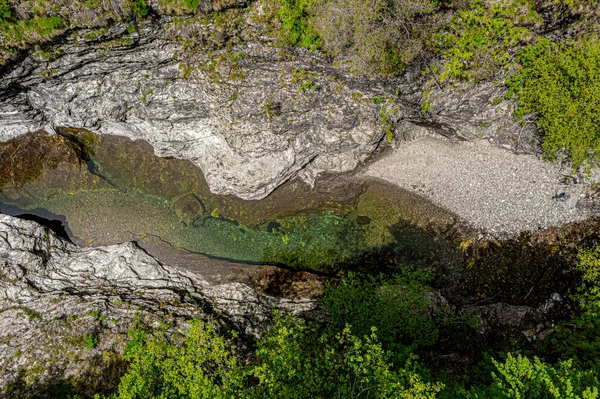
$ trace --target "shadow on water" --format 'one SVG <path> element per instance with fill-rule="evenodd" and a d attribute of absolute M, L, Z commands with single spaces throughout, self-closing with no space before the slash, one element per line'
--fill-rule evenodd
<path fill-rule="evenodd" d="M 21 209 L 19 207 L 12 205 L 0 203 L 0 214 L 4 214 L 16 217 L 25 220 L 33 221 L 51 230 L 57 236 L 72 243 L 72 238 L 73 236 L 69 229 L 67 221 L 65 217 L 61 215 L 57 215 L 45 209 L 37 208 L 27 210 Z"/>
<path fill-rule="evenodd" d="M 344 270 L 393 271 L 401 267 L 421 268 L 432 272 L 435 286 L 443 289 L 453 302 L 502 301 L 515 304 L 544 302 L 553 292 L 565 292 L 576 278 L 570 270 L 576 252 L 598 236 L 598 223 L 591 221 L 533 233 L 511 240 L 497 241 L 479 238 L 454 215 L 413 194 L 376 181 L 366 181 L 350 176 L 323 177 L 311 188 L 297 180 L 286 183 L 261 201 L 250 201 L 212 193 L 200 169 L 188 161 L 157 157 L 148 143 L 115 136 L 98 136 L 86 129 L 60 129 L 61 136 L 50 136 L 44 132 L 31 133 L 0 145 L 0 204 L 0 211 L 40 222 L 64 238 L 68 237 L 78 244 L 91 246 L 138 240 L 151 234 L 172 245 L 221 261 L 287 266 L 297 270 L 309 270 L 333 276 Z"/>

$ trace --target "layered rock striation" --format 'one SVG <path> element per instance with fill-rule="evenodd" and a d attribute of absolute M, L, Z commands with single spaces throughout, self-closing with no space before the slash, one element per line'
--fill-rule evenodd
<path fill-rule="evenodd" d="M 215 317 L 247 334 L 256 334 L 266 327 L 277 309 L 301 316 L 315 315 L 315 301 L 307 299 L 286 299 L 267 296 L 242 283 L 230 282 L 210 283 L 200 275 L 161 263 L 133 243 L 91 248 L 80 248 L 58 237 L 49 229 L 34 222 L 0 214 L 0 386 L 4 387 L 18 379 L 37 386 L 47 381 L 84 378 L 84 374 L 102 373 L 120 354 L 127 340 L 127 332 L 139 320 L 149 323 L 172 322 L 176 325 L 183 325 L 192 318 L 205 318 Z"/>

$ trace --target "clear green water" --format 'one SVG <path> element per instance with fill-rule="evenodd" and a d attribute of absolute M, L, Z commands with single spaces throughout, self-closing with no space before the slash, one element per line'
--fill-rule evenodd
<path fill-rule="evenodd" d="M 49 145 L 46 153 L 55 154 L 50 165 L 44 164 L 44 152 L 40 156 L 42 161 L 32 164 L 33 171 L 19 170 L 21 181 L 0 185 L 0 203 L 15 205 L 23 209 L 43 209 L 57 215 L 64 215 L 74 239 L 80 244 L 99 245 L 132 240 L 151 234 L 175 246 L 213 257 L 251 263 L 276 263 L 298 268 L 332 272 L 369 254 L 412 245 L 398 240 L 435 241 L 425 234 L 406 234 L 408 230 L 422 232 L 424 226 L 449 224 L 452 218 L 431 205 L 415 203 L 415 198 L 406 198 L 379 184 L 363 186 L 357 181 L 355 191 L 326 186 L 313 190 L 298 182 L 285 185 L 262 201 L 245 201 L 232 197 L 211 194 L 200 170 L 188 162 L 155 157 L 149 144 L 111 136 L 100 138 L 86 131 L 76 131 L 70 139 L 59 139 L 42 136 L 36 137 L 35 145 Z M 0 146 L 0 160 L 4 154 L 28 156 L 25 143 L 16 141 L 10 145 Z M 1 176 L 14 176 L 14 172 L 5 168 Z"/>
<path fill-rule="evenodd" d="M 255 263 L 270 262 L 292 263 L 292 259 L 296 259 L 291 266 L 300 266 L 308 262 L 314 267 L 324 268 L 346 261 L 359 254 L 364 245 L 360 245 L 364 231 L 351 216 L 341 217 L 326 213 L 288 217 L 269 221 L 251 228 L 227 219 L 208 217 L 188 225 L 180 219 L 168 201 L 132 190 L 82 190 L 72 194 L 59 194 L 37 201 L 35 205 L 56 214 L 65 215 L 71 230 L 78 239 L 90 244 L 96 244 L 130 239 L 148 234 L 157 236 L 178 247 L 215 257 Z"/>

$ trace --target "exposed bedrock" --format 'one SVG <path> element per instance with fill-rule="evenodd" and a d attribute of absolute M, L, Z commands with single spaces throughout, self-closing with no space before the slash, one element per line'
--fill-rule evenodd
<path fill-rule="evenodd" d="M 280 55 L 277 50 L 257 40 L 250 40 L 232 49 L 194 53 L 194 62 L 182 61 L 186 52 L 181 41 L 173 38 L 168 17 L 145 22 L 139 32 L 127 33 L 127 25 L 115 25 L 98 38 L 91 32 L 73 33 L 54 46 L 51 55 L 32 51 L 29 56 L 5 69 L 0 84 L 0 142 L 41 128 L 53 132 L 62 127 L 83 127 L 99 133 L 125 136 L 148 141 L 158 155 L 190 160 L 201 168 L 213 194 L 232 194 L 244 199 L 261 199 L 290 178 L 297 176 L 312 185 L 317 173 L 351 171 L 379 146 L 387 124 L 395 125 L 397 137 L 432 133 L 458 139 L 504 135 L 513 137 L 516 131 L 510 119 L 510 107 L 507 102 L 495 103 L 504 90 L 502 85 L 487 84 L 459 91 L 432 92 L 433 107 L 426 117 L 421 112 L 423 79 L 417 74 L 406 73 L 403 78 L 395 80 L 356 78 L 335 68 L 319 55 L 300 50 L 293 57 Z M 502 138 L 503 143 L 516 144 Z"/>
<path fill-rule="evenodd" d="M 106 361 L 109 354 L 119 354 L 136 317 L 156 322 L 164 318 L 181 324 L 192 318 L 204 318 L 218 315 L 245 333 L 252 334 L 259 332 L 270 323 L 273 310 L 277 309 L 304 317 L 315 314 L 315 300 L 276 298 L 265 295 L 247 285 L 235 282 L 210 282 L 201 275 L 161 263 L 133 243 L 91 248 L 80 248 L 58 237 L 40 224 L 0 214 L 0 362 L 2 369 L 0 376 L 0 388 L 24 372 L 31 381 L 40 381 L 81 376 Z"/>
<path fill-rule="evenodd" d="M 235 67 L 239 69 L 235 78 L 222 80 L 215 78 L 214 72 L 196 68 L 186 78 L 182 78 L 184 66 L 177 59 L 182 50 L 181 45 L 162 38 L 166 35 L 163 22 L 146 23 L 141 32 L 120 36 L 126 26 L 113 28 L 116 39 L 110 40 L 110 31 L 104 41 L 92 42 L 70 37 L 60 47 L 61 56 L 52 61 L 41 61 L 32 55 L 17 65 L 0 81 L 0 140 L 4 141 L 19 135 L 42 128 L 52 131 L 60 127 L 85 127 L 97 132 L 148 140 L 159 156 L 173 156 L 192 161 L 202 169 L 214 193 L 235 195 L 245 199 L 259 199 L 290 178 L 298 174 L 311 184 L 320 171 L 338 172 L 351 170 L 375 149 L 383 134 L 378 118 L 378 106 L 368 101 L 355 101 L 351 94 L 355 89 L 366 99 L 380 94 L 382 89 L 363 80 L 342 77 L 335 81 L 336 71 L 321 59 L 307 52 L 292 61 L 281 58 L 274 49 L 255 43 L 236 48 L 235 53 L 243 55 Z M 224 62 L 221 71 L 224 77 L 231 65 Z"/>

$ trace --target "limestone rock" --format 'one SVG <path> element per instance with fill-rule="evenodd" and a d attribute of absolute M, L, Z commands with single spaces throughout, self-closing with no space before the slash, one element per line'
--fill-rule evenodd
<path fill-rule="evenodd" d="M 81 378 L 99 365 L 107 366 L 105 357 L 111 354 L 117 359 L 127 339 L 127 332 L 138 317 L 154 323 L 166 319 L 182 325 L 191 319 L 218 315 L 247 334 L 257 334 L 269 324 L 274 308 L 302 316 L 315 310 L 315 300 L 273 298 L 260 293 L 244 284 L 232 282 L 212 285 L 197 274 L 163 264 L 132 243 L 92 248 L 80 248 L 58 237 L 51 231 L 35 222 L 23 220 L 6 215 L 0 215 L 0 388 L 22 376 L 37 383 L 68 378 Z"/>
<path fill-rule="evenodd" d="M 215 72 L 196 66 L 184 79 L 182 71 L 188 66 L 177 59 L 184 50 L 179 41 L 165 39 L 169 17 L 158 20 L 145 23 L 139 33 L 127 34 L 124 26 L 111 28 L 104 41 L 85 41 L 79 36 L 66 39 L 56 50 L 57 58 L 50 61 L 28 57 L 3 75 L 0 84 L 0 142 L 42 128 L 52 132 L 64 127 L 84 127 L 96 132 L 147 140 L 154 148 L 157 155 L 191 160 L 203 170 L 212 191 L 217 194 L 232 194 L 245 199 L 261 199 L 287 180 L 298 175 L 312 184 L 316 175 L 324 171 L 337 172 L 352 170 L 376 148 L 383 134 L 378 114 L 380 106 L 369 101 L 384 92 L 380 83 L 341 75 L 323 59 L 303 50 L 293 60 L 281 58 L 275 49 L 256 42 L 240 45 L 232 51 L 240 55 L 236 76 L 228 77 L 230 66 L 224 62 L 217 71 L 223 79 L 215 78 Z M 199 63 L 212 61 L 209 55 L 200 55 Z M 310 81 L 308 88 L 301 86 Z"/>

